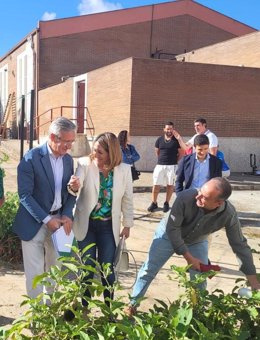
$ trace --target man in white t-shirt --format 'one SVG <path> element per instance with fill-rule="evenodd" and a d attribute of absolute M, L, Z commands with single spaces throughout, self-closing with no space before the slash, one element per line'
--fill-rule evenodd
<path fill-rule="evenodd" d="M 174 133 L 175 138 L 177 139 L 180 145 L 185 151 L 194 146 L 194 140 L 196 136 L 200 134 L 204 134 L 208 137 L 209 141 L 209 153 L 215 156 L 216 156 L 218 145 L 218 139 L 216 135 L 207 128 L 207 126 L 206 119 L 202 118 L 199 118 L 194 121 L 194 126 L 196 133 L 189 141 L 185 143 L 179 133 L 175 130 Z"/>

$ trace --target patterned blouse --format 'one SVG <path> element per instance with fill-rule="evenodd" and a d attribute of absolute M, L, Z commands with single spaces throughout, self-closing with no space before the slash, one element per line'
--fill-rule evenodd
<path fill-rule="evenodd" d="M 107 178 L 105 178 L 102 172 L 99 172 L 100 178 L 100 186 L 98 202 L 97 204 L 91 213 L 90 216 L 91 219 L 107 220 L 111 220 L 112 203 L 113 181 L 113 171 L 109 171 Z"/>

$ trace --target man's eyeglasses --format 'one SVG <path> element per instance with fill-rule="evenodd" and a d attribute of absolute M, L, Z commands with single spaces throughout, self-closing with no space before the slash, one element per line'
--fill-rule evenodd
<path fill-rule="evenodd" d="M 69 141 L 71 140 L 63 140 L 61 137 L 57 136 L 55 137 L 59 140 L 60 144 L 63 144 L 65 146 L 72 146 L 75 142 L 75 140 Z"/>

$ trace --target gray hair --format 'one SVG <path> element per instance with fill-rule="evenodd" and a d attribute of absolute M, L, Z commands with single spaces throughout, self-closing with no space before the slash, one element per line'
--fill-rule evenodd
<path fill-rule="evenodd" d="M 232 192 L 232 188 L 230 182 L 229 184 L 228 180 L 222 177 L 216 177 L 211 180 L 214 181 L 216 185 L 217 190 L 220 192 L 218 198 L 220 200 L 227 200 L 230 196 Z"/>
<path fill-rule="evenodd" d="M 59 136 L 60 132 L 63 131 L 67 132 L 76 130 L 76 126 L 72 121 L 65 117 L 59 117 L 53 121 L 52 122 L 50 125 L 49 130 L 49 135 L 54 134 L 57 136 Z"/>

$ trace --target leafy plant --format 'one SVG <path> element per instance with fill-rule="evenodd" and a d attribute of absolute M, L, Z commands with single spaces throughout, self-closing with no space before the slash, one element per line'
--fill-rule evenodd
<path fill-rule="evenodd" d="M 21 242 L 19 238 L 12 232 L 12 225 L 18 208 L 19 202 L 18 194 L 16 193 L 7 192 L 5 196 L 5 201 L 3 205 L 0 210 L 0 254 L 1 260 L 6 261 L 10 263 L 20 263 L 22 258 L 21 251 Z"/>
<path fill-rule="evenodd" d="M 189 281 L 185 274 L 185 268 L 178 268 L 173 266 L 173 270 L 178 273 L 180 281 L 185 288 L 185 294 L 178 299 L 184 303 L 192 307 L 192 320 L 189 326 L 186 334 L 189 339 L 242 339 L 247 339 L 254 340 L 260 339 L 260 292 L 252 292 L 252 298 L 241 298 L 237 292 L 240 286 L 235 286 L 231 294 L 225 294 L 222 290 L 218 289 L 214 290 L 211 294 L 206 290 L 198 291 L 197 286 L 205 277 L 209 277 L 215 273 L 211 271 L 200 276 L 194 281 Z M 236 283 L 243 282 L 246 284 L 246 279 L 238 279 Z"/>
<path fill-rule="evenodd" d="M 73 257 L 60 257 L 61 267 L 57 266 L 52 267 L 50 271 L 35 278 L 34 285 L 41 284 L 47 287 L 53 286 L 52 292 L 43 294 L 34 299 L 25 298 L 23 305 L 27 305 L 28 309 L 23 316 L 17 319 L 9 330 L 2 329 L 2 339 L 22 339 L 67 340 L 72 339 L 97 340 L 173 340 L 177 339 L 208 340 L 219 340 L 223 339 L 240 340 L 260 340 L 260 292 L 253 292 L 251 298 L 240 298 L 236 292 L 241 285 L 241 279 L 236 281 L 239 283 L 230 294 L 225 295 L 223 291 L 217 289 L 210 295 L 207 290 L 198 291 L 198 285 L 208 277 L 217 274 L 213 272 L 199 274 L 194 281 L 189 281 L 188 274 L 189 267 L 172 267 L 173 272 L 177 275 L 180 284 L 184 289 L 184 293 L 179 296 L 177 300 L 166 303 L 157 299 L 154 306 L 147 312 L 138 311 L 134 319 L 129 319 L 124 312 L 125 303 L 122 301 L 123 297 L 117 298 L 113 301 L 109 300 L 110 307 L 99 297 L 103 294 L 104 288 L 96 277 L 91 281 L 91 285 L 83 280 L 87 271 L 94 271 L 97 276 L 100 271 L 105 278 L 111 272 L 108 265 L 100 266 L 95 262 L 97 270 L 85 265 L 81 258 L 83 254 L 73 245 Z M 85 298 L 88 302 L 88 309 L 82 306 L 81 299 L 87 287 L 91 293 L 91 298 Z M 116 291 L 121 288 L 117 285 L 110 288 Z M 26 335 L 30 329 L 33 334 Z"/>
<path fill-rule="evenodd" d="M 74 256 L 70 257 L 60 257 L 61 266 L 53 266 L 49 272 L 36 277 L 33 283 L 34 287 L 38 284 L 44 285 L 48 291 L 51 285 L 53 289 L 49 294 L 45 293 L 40 295 L 34 299 L 26 297 L 22 304 L 28 306 L 28 309 L 22 317 L 16 320 L 10 329 L 4 332 L 4 338 L 9 339 L 57 339 L 120 339 L 119 335 L 123 332 L 117 329 L 114 320 L 117 318 L 122 318 L 124 303 L 117 299 L 111 302 L 110 308 L 100 297 L 105 289 L 97 278 L 91 280 L 92 285 L 84 282 L 84 278 L 87 272 L 94 271 L 97 275 L 101 271 L 103 276 L 107 276 L 110 272 L 108 264 L 101 267 L 96 262 L 97 270 L 83 264 L 80 251 L 73 245 Z M 81 299 L 87 287 L 91 293 L 91 298 L 85 298 L 89 302 L 88 309 L 82 306 Z M 32 331 L 33 335 L 25 335 L 28 330 Z M 69 310 L 73 317 L 67 318 Z M 126 319 L 126 323 L 131 327 L 131 322 Z M 88 310 L 91 310 L 92 314 L 88 314 Z"/>
<path fill-rule="evenodd" d="M 3 163 L 8 161 L 9 159 L 9 157 L 6 153 L 2 152 L 1 151 L 0 161 L 0 165 Z"/>

